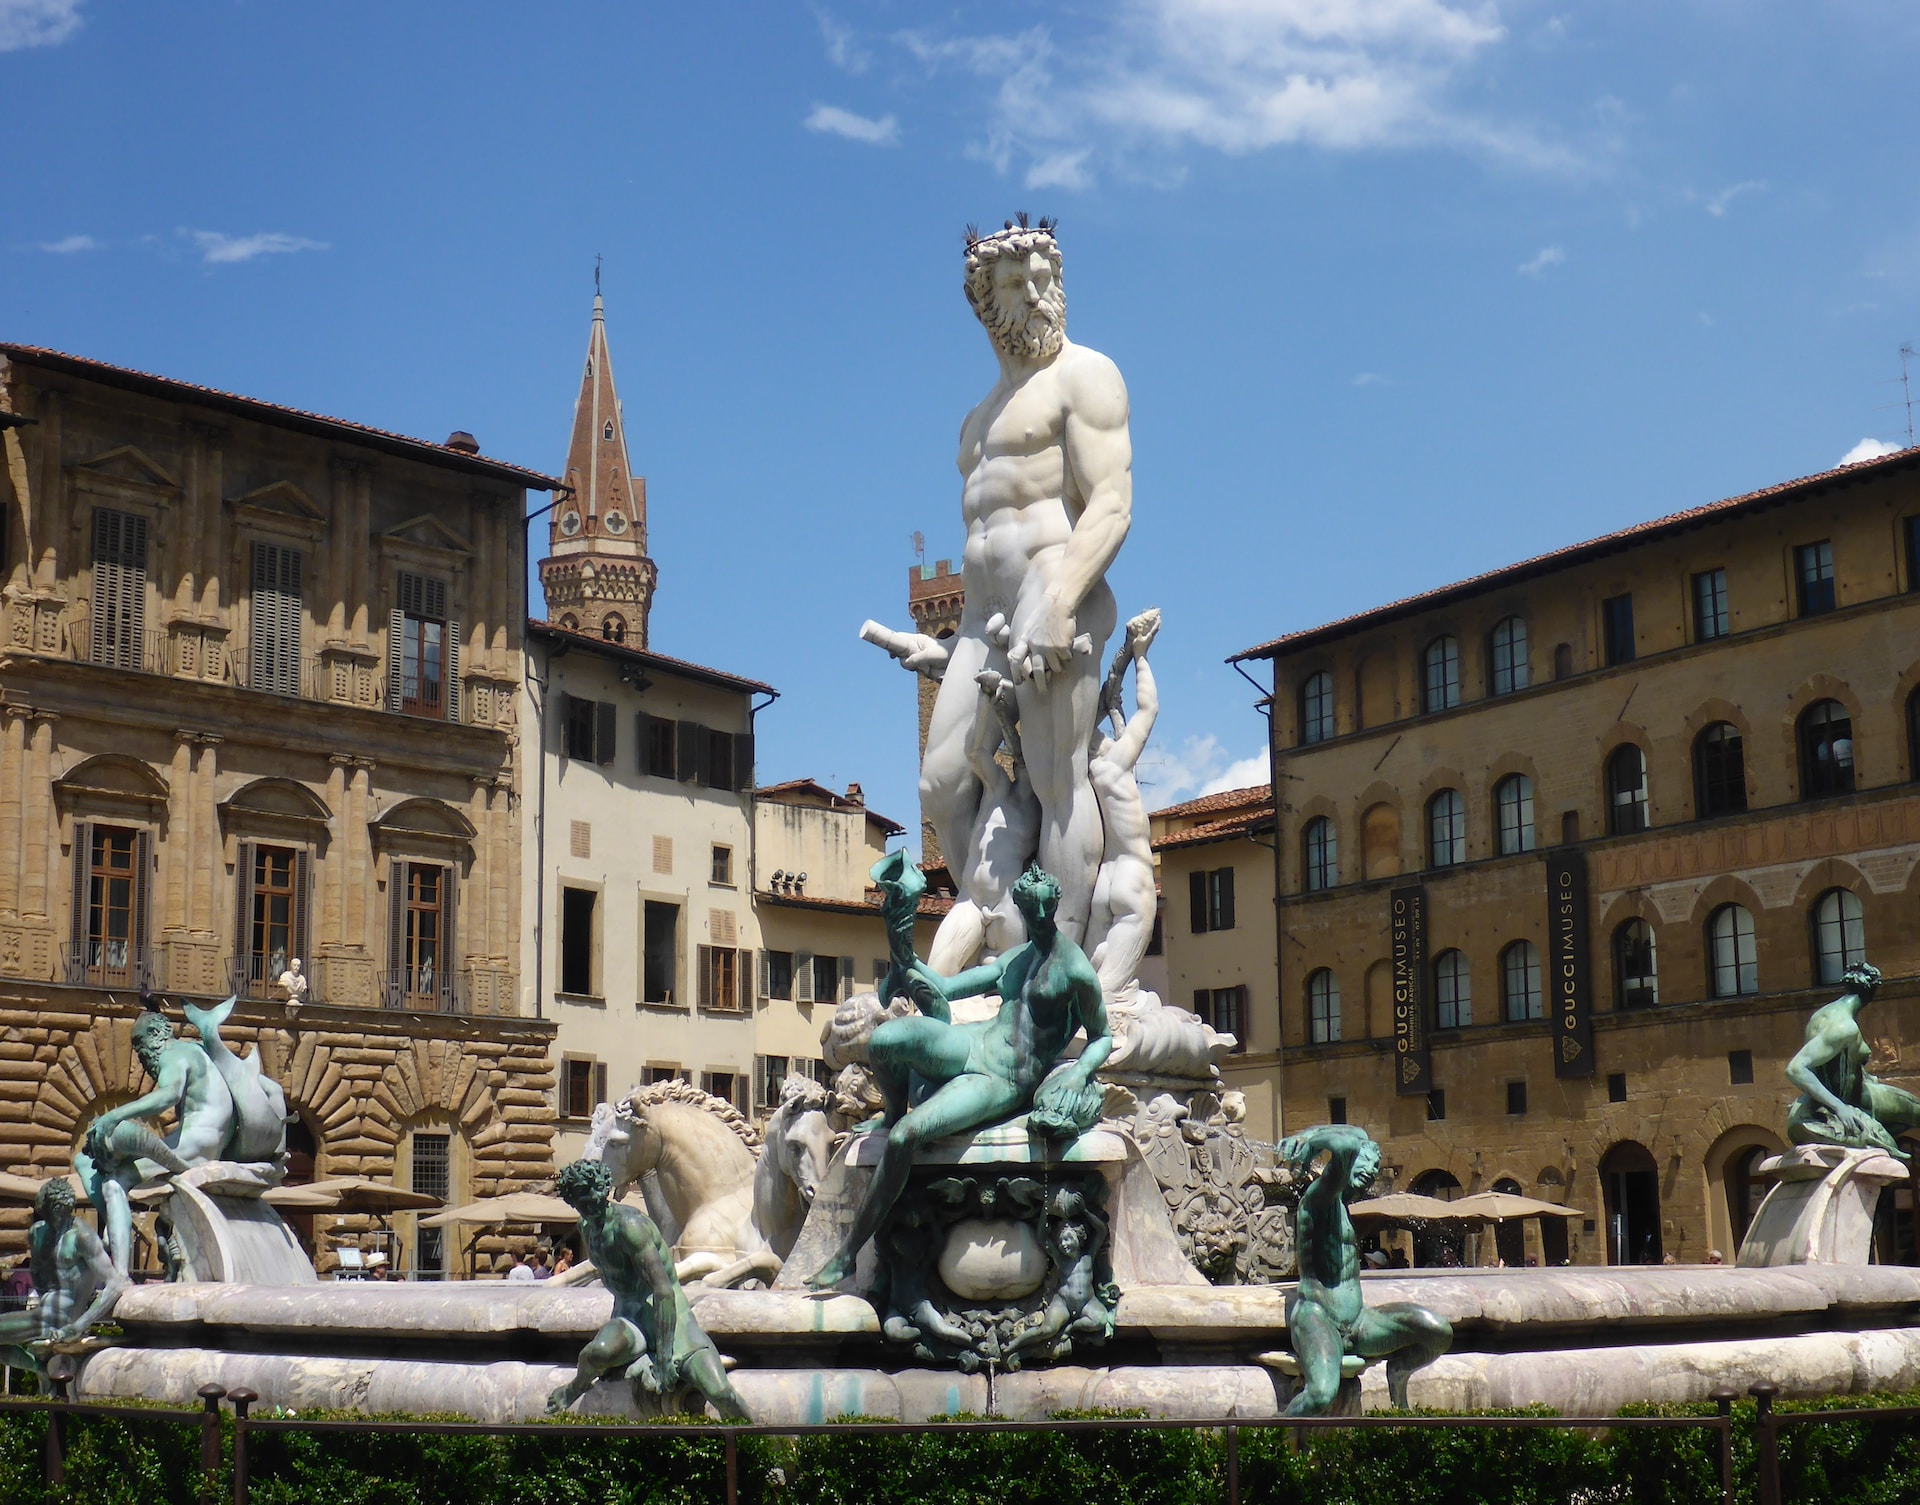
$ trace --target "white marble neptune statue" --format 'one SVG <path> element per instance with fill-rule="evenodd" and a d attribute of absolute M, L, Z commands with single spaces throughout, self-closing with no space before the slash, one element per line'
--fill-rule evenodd
<path fill-rule="evenodd" d="M 1000 377 L 962 424 L 958 461 L 962 479 L 964 613 L 956 635 L 942 642 L 869 624 L 862 632 L 915 670 L 940 678 L 920 781 L 923 807 L 958 875 L 977 868 L 963 858 L 983 826 L 982 803 L 990 794 L 975 768 L 982 718 L 995 714 L 976 677 L 991 670 L 1010 680 L 1017 703 L 1023 770 L 1041 812 L 1036 859 L 1061 884 L 1060 929 L 1079 941 L 1085 934 L 1105 842 L 1097 795 L 1088 775 L 1089 739 L 1101 709 L 1104 648 L 1118 617 L 1105 576 L 1129 530 L 1132 496 L 1128 397 L 1121 375 L 1110 358 L 1067 340 L 1060 251 L 1048 220 L 1029 227 L 1024 218 L 995 234 L 967 237 L 965 291 L 995 350 Z M 979 917 L 1004 909 L 1004 894 L 965 894 L 974 903 L 936 939 L 928 963 L 944 975 L 959 972 L 978 955 L 985 933 Z"/>

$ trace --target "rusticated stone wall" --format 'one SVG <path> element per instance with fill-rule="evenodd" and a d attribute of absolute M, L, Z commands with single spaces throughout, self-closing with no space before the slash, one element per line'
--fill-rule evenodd
<path fill-rule="evenodd" d="M 279 1082 L 316 1143 L 314 1177 L 353 1176 L 407 1186 L 409 1136 L 416 1126 L 455 1136 L 452 1198 L 458 1202 L 530 1188 L 552 1175 L 552 1025 L 541 1021 L 309 1006 L 290 1018 L 283 1004 L 243 1006 L 221 1033 L 236 1050 L 260 1049 L 266 1073 Z M 0 989 L 0 1168 L 41 1178 L 67 1169 L 88 1124 L 100 1110 L 144 1093 L 152 1085 L 130 1047 L 136 1007 L 87 988 L 13 985 Z M 320 1215 L 313 1229 L 322 1272 L 334 1267 L 333 1247 L 363 1242 L 374 1220 Z M 0 1258 L 23 1254 L 30 1213 L 26 1206 L 0 1206 Z M 490 1234 L 475 1245 L 475 1273 L 487 1273 L 507 1253 L 510 1240 Z M 411 1242 L 412 1216 L 400 1213 L 391 1222 L 404 1242 Z M 449 1264 L 459 1267 L 459 1251 L 449 1239 Z M 170 1008 L 180 1033 L 191 1033 Z M 510 1241 L 526 1244 L 530 1230 Z"/>

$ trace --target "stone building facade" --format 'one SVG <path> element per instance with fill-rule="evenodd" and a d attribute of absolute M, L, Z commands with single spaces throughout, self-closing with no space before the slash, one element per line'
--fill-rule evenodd
<path fill-rule="evenodd" d="M 0 502 L 6 518 L 0 617 L 0 1106 L 0 1164 L 45 1175 L 66 1162 L 92 1114 L 141 1090 L 127 1035 L 140 991 L 242 999 L 231 1032 L 257 1042 L 299 1116 L 291 1135 L 298 1177 L 356 1174 L 421 1185 L 456 1200 L 513 1189 L 550 1173 L 552 1025 L 520 1013 L 518 697 L 521 687 L 525 494 L 553 480 L 482 456 L 465 433 L 438 445 L 38 349 L 0 345 Z M 452 1249 L 402 1218 L 399 1264 L 452 1268 Z M 0 1211 L 0 1251 L 21 1247 L 25 1210 Z M 280 980 L 298 957 L 309 985 L 293 1003 Z M 319 1230 L 323 1268 L 332 1237 L 355 1232 L 348 1223 Z"/>
<path fill-rule="evenodd" d="M 963 577 L 953 570 L 951 560 L 941 559 L 931 566 L 917 564 L 909 567 L 908 605 L 914 631 L 936 639 L 951 638 L 957 631 L 966 601 Z M 923 763 L 933 707 L 939 688 L 938 682 L 925 676 L 916 676 L 919 754 Z M 930 870 L 946 866 L 934 827 L 923 815 L 921 823 L 921 867 Z"/>
<path fill-rule="evenodd" d="M 1782 1074 L 1812 1009 L 1835 994 L 1843 966 L 1865 956 L 1889 979 L 1862 1023 L 1876 1044 L 1871 1069 L 1911 1088 L 1920 1074 L 1920 703 L 1920 455 L 1909 451 L 1659 520 L 1237 654 L 1272 664 L 1272 787 L 1285 791 L 1276 822 L 1278 1011 L 1253 1021 L 1253 1048 L 1234 1074 L 1263 1088 L 1260 1138 L 1342 1116 L 1379 1137 L 1395 1187 L 1437 1194 L 1510 1188 L 1583 1210 L 1567 1239 L 1504 1231 L 1500 1256 L 1599 1263 L 1731 1256 L 1759 1195 L 1753 1167 L 1779 1146 L 1791 1091 Z M 1905 1188 L 1883 1204 L 1882 1254 L 1913 1257 L 1913 1194 Z M 1216 939 L 1192 934 L 1164 853 L 1170 955 Z"/>

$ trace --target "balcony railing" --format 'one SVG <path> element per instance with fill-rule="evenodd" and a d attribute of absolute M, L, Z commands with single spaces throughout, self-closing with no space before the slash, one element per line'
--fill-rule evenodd
<path fill-rule="evenodd" d="M 151 948 L 138 946 L 122 940 L 89 940 L 78 945 L 63 943 L 60 948 L 61 979 L 68 985 L 137 991 L 143 987 L 158 987 L 162 981 L 157 972 L 155 954 Z"/>
<path fill-rule="evenodd" d="M 413 1011 L 463 1014 L 469 1011 L 464 988 L 456 975 L 436 973 L 432 967 L 390 970 L 381 980 L 382 1003 L 386 1008 Z"/>

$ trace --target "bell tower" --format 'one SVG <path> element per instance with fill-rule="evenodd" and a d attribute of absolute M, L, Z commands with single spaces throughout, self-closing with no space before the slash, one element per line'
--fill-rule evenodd
<path fill-rule="evenodd" d="M 549 622 L 645 650 L 648 644 L 648 620 L 657 578 L 656 564 L 647 556 L 646 479 L 633 474 L 612 370 L 597 270 L 587 359 L 577 401 L 563 479 L 571 489 L 549 513 L 550 553 L 538 566 Z"/>

